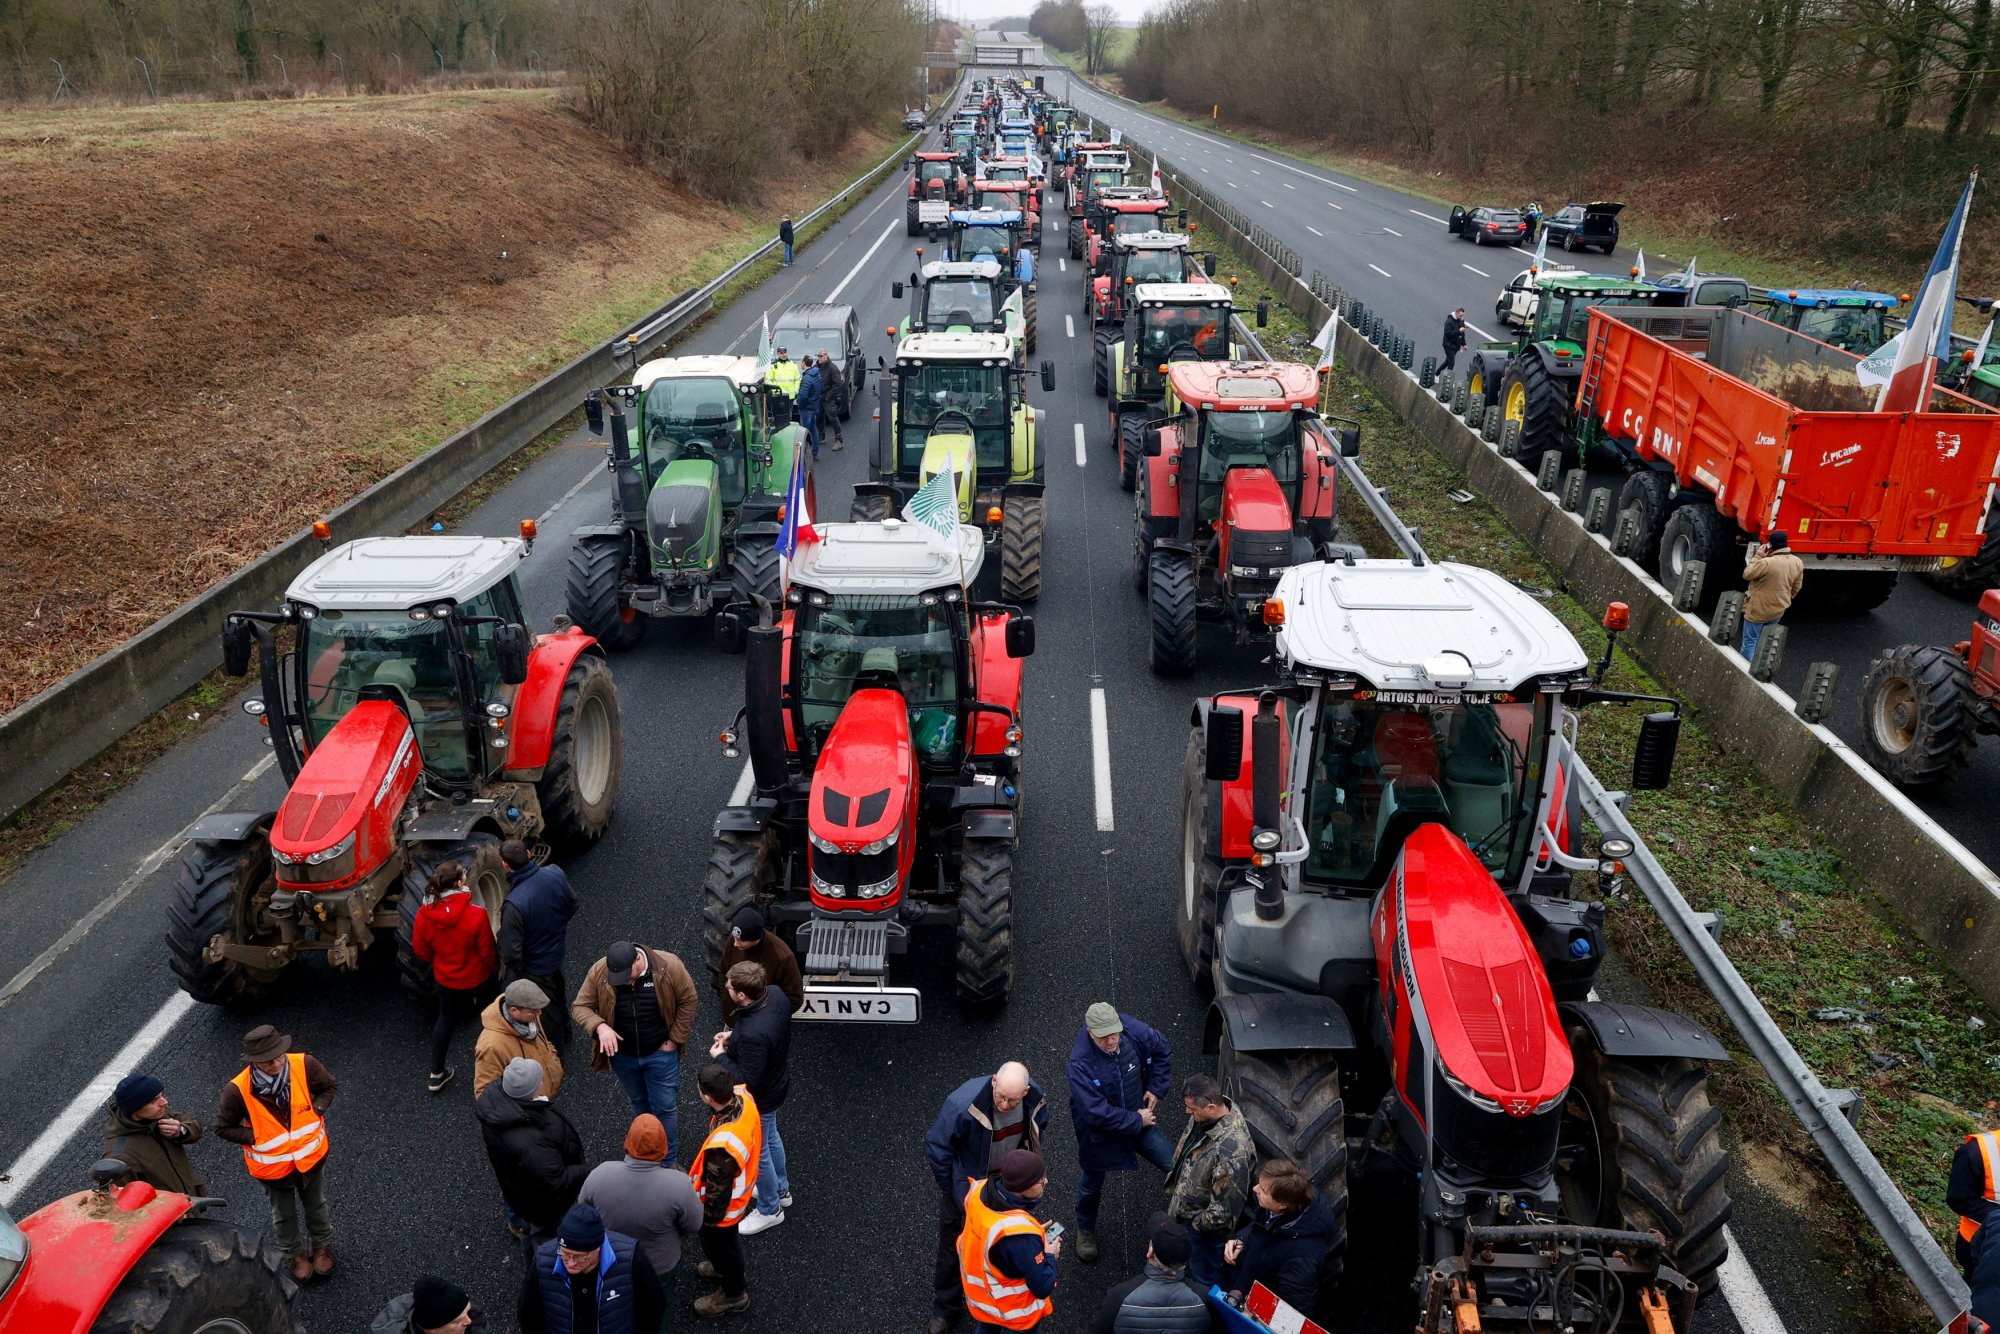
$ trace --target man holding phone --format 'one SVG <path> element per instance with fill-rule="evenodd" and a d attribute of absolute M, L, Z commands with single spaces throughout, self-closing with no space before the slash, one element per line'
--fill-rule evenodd
<path fill-rule="evenodd" d="M 1745 575 L 1748 587 L 1744 608 L 1740 653 L 1747 660 L 1753 660 L 1764 630 L 1781 619 L 1803 587 L 1803 561 L 1789 550 L 1788 534 L 1779 530 L 1770 533 L 1763 542 L 1750 545 L 1746 560 Z"/>
<path fill-rule="evenodd" d="M 1046 1168 L 1041 1155 L 1022 1148 L 1007 1152 L 996 1178 L 967 1178 L 964 1201 L 965 1225 L 959 1239 L 960 1273 L 964 1299 L 975 1327 L 1025 1330 L 1035 1328 L 1052 1313 L 1056 1278 L 1055 1263 L 1061 1252 L 1059 1224 L 1042 1225 L 1032 1214 L 1046 1192 Z"/>

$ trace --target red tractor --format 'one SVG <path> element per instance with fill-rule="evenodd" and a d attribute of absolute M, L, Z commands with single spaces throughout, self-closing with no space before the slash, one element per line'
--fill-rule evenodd
<path fill-rule="evenodd" d="M 219 1203 L 161 1191 L 144 1182 L 117 1183 L 126 1176 L 125 1163 L 105 1159 L 92 1168 L 97 1187 L 55 1201 L 17 1224 L 0 1208 L 0 1334 L 295 1334 L 287 1304 L 295 1290 L 274 1242 L 194 1211 L 198 1205 Z"/>
<path fill-rule="evenodd" d="M 1950 646 L 1904 645 L 1888 650 L 1872 662 L 1862 688 L 1860 749 L 1873 766 L 1902 788 L 1923 788 L 1956 779 L 1970 763 L 1979 734 L 2000 734 L 2000 589 L 1988 589 L 1981 595 L 1969 639 Z"/>
<path fill-rule="evenodd" d="M 1409 559 L 1316 561 L 1287 570 L 1267 602 L 1279 685 L 1198 698 L 1185 755 L 1178 941 L 1190 978 L 1214 993 L 1204 1040 L 1262 1155 L 1304 1166 L 1336 1219 L 1322 1290 L 1341 1274 L 1351 1178 L 1407 1188 L 1418 1198 L 1413 1323 L 1421 1334 L 1564 1330 L 1688 1334 L 1697 1297 L 1713 1290 L 1727 1251 L 1727 1156 L 1706 1070 L 1728 1052 L 1697 1023 L 1674 1013 L 1594 998 L 1608 909 L 1636 843 L 1607 830 L 1594 855 L 1580 855 L 1584 832 L 1573 708 L 1595 703 L 1675 703 L 1600 689 L 1610 650 L 1595 665 L 1552 613 L 1502 576 L 1413 554 Z M 1667 786 L 1680 718 L 1665 709 L 1642 721 L 1629 789 Z M 1598 873 L 1596 897 L 1574 897 L 1574 871 Z M 1616 603 L 1605 621 L 1614 635 L 1630 614 Z"/>
<path fill-rule="evenodd" d="M 1205 282 L 1214 273 L 1214 256 L 1193 252 L 1189 235 L 1158 231 L 1126 232 L 1112 237 L 1101 253 L 1102 272 L 1090 279 L 1084 297 L 1086 318 L 1094 325 L 1122 326 L 1126 318 L 1134 289 L 1140 284 Z M 1106 331 L 1115 340 L 1120 330 L 1115 327 Z M 1094 334 L 1096 343 L 1104 342 Z"/>
<path fill-rule="evenodd" d="M 911 173 L 906 196 L 906 235 L 916 236 L 942 227 L 950 209 L 965 203 L 967 189 L 963 156 L 955 152 L 927 151 L 913 154 L 909 163 Z"/>
<path fill-rule="evenodd" d="M 1113 238 L 1139 233 L 1167 232 L 1171 210 L 1167 199 L 1150 193 L 1145 187 L 1132 186 L 1103 189 L 1086 213 L 1084 220 L 1084 254 L 1091 276 L 1099 276 L 1106 272 L 1109 260 L 1108 247 Z M 1186 209 L 1178 211 L 1177 221 L 1184 230 L 1188 225 Z"/>
<path fill-rule="evenodd" d="M 517 574 L 535 530 L 528 521 L 519 540 L 461 536 L 377 537 L 347 543 L 324 554 L 296 577 L 277 611 L 233 611 L 223 623 L 224 670 L 242 677 L 256 649 L 263 687 L 243 707 L 265 725 L 288 791 L 278 808 L 210 814 L 193 824 L 168 907 L 170 965 L 185 992 L 207 1004 L 252 1001 L 301 953 L 322 952 L 335 968 L 355 968 L 379 932 L 395 932 L 404 984 L 422 996 L 433 987 L 429 969 L 408 947 L 422 889 L 437 864 L 457 860 L 497 932 L 508 883 L 499 850 L 503 839 L 588 844 L 608 827 L 619 789 L 621 737 L 617 691 L 598 642 L 571 625 L 530 641 Z"/>
<path fill-rule="evenodd" d="M 754 785 L 748 802 L 718 814 L 702 905 L 710 966 L 718 966 L 733 913 L 754 902 L 774 926 L 795 923 L 807 994 L 799 1019 L 915 1023 L 922 1015 L 918 989 L 888 986 L 888 955 L 907 952 L 912 931 L 929 925 L 955 928 L 956 994 L 970 1004 L 1003 1002 L 1012 985 L 1012 885 L 1021 747 L 1022 661 L 1034 647 L 1034 622 L 1014 607 L 974 600 L 987 581 L 981 529 L 960 524 L 952 549 L 924 525 L 887 520 L 829 525 L 794 558 L 780 624 L 749 630 L 745 708 L 739 718 Z M 737 754 L 737 730 L 724 731 L 725 754 Z"/>
<path fill-rule="evenodd" d="M 1151 608 L 1151 667 L 1163 675 L 1184 675 L 1196 665 L 1198 619 L 1206 617 L 1229 625 L 1238 644 L 1270 638 L 1264 607 L 1280 575 L 1289 566 L 1318 558 L 1336 547 L 1337 456 L 1358 454 L 1360 427 L 1345 422 L 1336 433 L 1318 413 L 1319 383 L 1314 369 L 1300 364 L 1183 360 L 1167 363 L 1167 400 L 1177 414 L 1143 428 L 1137 488 L 1132 584 Z"/>

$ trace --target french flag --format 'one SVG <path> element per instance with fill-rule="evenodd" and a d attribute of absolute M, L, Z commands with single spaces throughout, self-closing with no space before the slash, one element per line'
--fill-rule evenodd
<path fill-rule="evenodd" d="M 1889 371 L 1888 383 L 1881 388 L 1876 404 L 1876 412 L 1918 412 L 1926 409 L 1938 360 L 1950 355 L 1951 318 L 1955 301 L 1963 227 L 1977 180 L 1976 171 L 1969 178 L 1924 280 L 1905 330 L 1898 336 L 1894 362 Z"/>
<path fill-rule="evenodd" d="M 775 548 L 783 561 L 788 562 L 793 559 L 798 548 L 819 541 L 812 522 L 805 483 L 805 449 L 795 449 L 794 465 L 785 503 L 781 529 Z"/>

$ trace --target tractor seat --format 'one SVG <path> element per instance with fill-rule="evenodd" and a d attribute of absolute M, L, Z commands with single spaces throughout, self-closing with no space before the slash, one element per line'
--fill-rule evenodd
<path fill-rule="evenodd" d="M 379 664 L 371 674 L 369 684 L 390 689 L 414 726 L 420 725 L 426 713 L 416 697 L 416 681 L 414 664 L 404 659 L 392 659 Z"/>
<path fill-rule="evenodd" d="M 1423 781 L 1435 786 L 1439 776 L 1436 736 L 1428 719 L 1419 713 L 1397 712 L 1384 715 L 1375 726 L 1374 743 L 1378 765 L 1384 770 L 1385 780 L 1393 778 L 1406 782 Z"/>
<path fill-rule="evenodd" d="M 1379 866 L 1385 857 L 1393 857 L 1410 834 L 1426 823 L 1452 824 L 1451 809 L 1437 783 L 1433 779 L 1406 776 L 1389 781 L 1383 789 L 1376 819 L 1375 855 Z"/>

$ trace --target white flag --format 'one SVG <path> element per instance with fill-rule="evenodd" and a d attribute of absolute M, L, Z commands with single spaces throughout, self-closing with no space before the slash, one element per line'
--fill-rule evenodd
<path fill-rule="evenodd" d="M 1165 193 L 1161 174 L 1156 155 L 1152 164 L 1150 182 L 1151 192 L 1156 197 L 1164 197 Z"/>
<path fill-rule="evenodd" d="M 762 315 L 762 329 L 757 356 L 757 364 L 760 371 L 768 368 L 773 359 L 773 339 L 768 316 L 768 309 Z"/>
<path fill-rule="evenodd" d="M 1110 132 L 1109 142 L 1114 145 L 1122 143 L 1122 131 L 1114 127 Z"/>
<path fill-rule="evenodd" d="M 1645 282 L 1647 278 L 1643 247 L 1638 252 L 1635 278 L 1641 282 Z"/>
<path fill-rule="evenodd" d="M 1992 336 L 1994 321 L 1989 322 L 1974 350 L 1970 363 L 1970 370 L 1976 371 L 1983 367 L 1985 363 L 1987 350 Z"/>
<path fill-rule="evenodd" d="M 1327 371 L 1334 365 L 1335 346 L 1339 316 L 1336 308 L 1312 341 L 1312 346 L 1319 350 L 1321 354 L 1316 365 L 1316 371 Z"/>
<path fill-rule="evenodd" d="M 959 510 L 955 477 L 952 467 L 948 464 L 915 493 L 902 509 L 901 518 L 923 529 L 933 545 L 954 552 L 958 551 Z"/>
<path fill-rule="evenodd" d="M 1539 234 L 1536 248 L 1531 259 L 1531 272 L 1539 273 L 1546 261 L 1547 235 L 1547 230 L 1545 225 Z"/>
<path fill-rule="evenodd" d="M 1692 291 L 1695 283 L 1696 267 L 1696 257 L 1692 255 L 1682 276 L 1682 286 Z"/>

